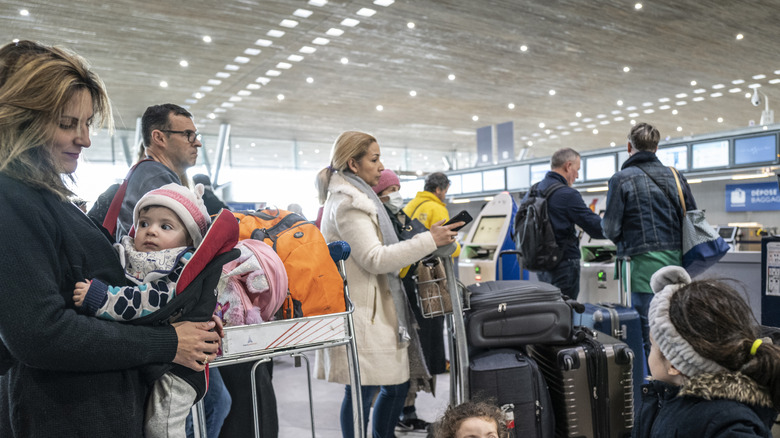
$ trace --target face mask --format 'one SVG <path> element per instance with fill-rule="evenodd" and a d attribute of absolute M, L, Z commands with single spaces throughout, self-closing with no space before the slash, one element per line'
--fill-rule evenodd
<path fill-rule="evenodd" d="M 384 203 L 391 212 L 395 214 L 403 207 L 403 199 L 401 193 L 397 191 L 391 193 L 388 195 L 389 199 L 388 201 Z"/>

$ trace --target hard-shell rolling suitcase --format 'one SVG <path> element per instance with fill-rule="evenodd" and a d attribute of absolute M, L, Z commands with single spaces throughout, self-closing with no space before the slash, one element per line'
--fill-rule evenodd
<path fill-rule="evenodd" d="M 555 438 L 615 438 L 630 437 L 634 418 L 633 406 L 632 373 L 633 352 L 626 344 L 606 335 L 585 328 L 575 332 L 576 342 L 567 346 L 535 345 L 527 347 L 529 356 L 535 359 L 548 384 L 556 421 Z"/>
<path fill-rule="evenodd" d="M 560 290 L 551 284 L 522 280 L 484 282 L 469 286 L 471 308 L 467 315 L 467 332 L 469 345 L 482 348 L 513 347 L 536 343 L 565 343 L 571 338 L 572 326 L 572 311 L 570 305 L 563 300 Z"/>
<path fill-rule="evenodd" d="M 498 349 L 488 351 L 470 358 L 469 367 L 470 395 L 471 400 L 481 400 L 492 399 L 502 408 L 507 418 L 512 438 L 547 438 L 552 436 L 555 425 L 551 403 L 547 385 L 534 360 L 515 349 Z"/>

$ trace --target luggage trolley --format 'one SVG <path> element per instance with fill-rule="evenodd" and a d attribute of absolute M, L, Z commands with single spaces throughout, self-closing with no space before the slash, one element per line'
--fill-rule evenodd
<path fill-rule="evenodd" d="M 275 357 L 289 355 L 296 358 L 302 357 L 306 360 L 309 388 L 309 398 L 312 429 L 312 437 L 315 436 L 313 405 L 311 390 L 311 376 L 308 359 L 302 353 L 323 349 L 344 346 L 347 350 L 354 418 L 354 437 L 364 438 L 360 375 L 353 321 L 354 306 L 349 296 L 345 267 L 344 263 L 350 253 L 350 246 L 345 241 L 329 242 L 330 254 L 336 263 L 343 280 L 346 312 L 267 322 L 258 324 L 229 327 L 225 327 L 222 348 L 222 355 L 208 366 L 217 367 L 255 361 L 251 371 L 255 437 L 260 438 L 255 370 L 261 363 L 270 361 Z M 204 408 L 202 399 L 194 408 L 197 418 L 198 430 L 201 437 L 206 437 Z"/>
<path fill-rule="evenodd" d="M 450 404 L 454 406 L 468 401 L 469 392 L 468 381 L 468 370 L 469 364 L 465 325 L 463 315 L 464 310 L 468 308 L 468 297 L 461 293 L 460 283 L 455 276 L 452 260 L 448 254 L 435 259 L 443 266 L 444 277 L 422 280 L 418 278 L 416 291 L 418 304 L 423 317 L 428 318 L 444 315 L 448 334 L 450 357 Z M 465 287 L 461 288 L 466 291 Z"/>

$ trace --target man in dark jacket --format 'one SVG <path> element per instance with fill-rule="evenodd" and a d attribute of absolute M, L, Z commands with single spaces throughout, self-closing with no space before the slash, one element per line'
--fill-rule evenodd
<path fill-rule="evenodd" d="M 211 181 L 209 176 L 204 174 L 195 174 L 192 178 L 194 184 L 204 184 L 204 189 L 203 200 L 209 215 L 215 215 L 222 209 L 226 209 L 230 210 L 228 206 L 214 193 Z"/>
<path fill-rule="evenodd" d="M 558 265 L 548 271 L 537 272 L 538 280 L 552 284 L 560 288 L 563 294 L 575 300 L 579 293 L 580 274 L 581 268 L 580 263 L 581 255 L 575 225 L 579 226 L 589 235 L 594 238 L 601 239 L 605 238 L 602 231 L 601 218 L 587 207 L 579 192 L 571 187 L 577 176 L 582 163 L 579 153 L 569 147 L 555 151 L 551 159 L 551 169 L 537 187 L 539 191 L 543 191 L 555 183 L 561 183 L 565 186 L 553 192 L 547 199 L 548 214 L 557 244 L 563 248 L 563 256 Z"/>
<path fill-rule="evenodd" d="M 603 224 L 605 235 L 617 245 L 618 258 L 630 257 L 630 278 L 628 282 L 631 293 L 633 307 L 639 312 L 642 325 L 645 357 L 649 356 L 650 347 L 647 314 L 653 294 L 649 282 L 651 275 L 664 266 L 681 265 L 681 233 L 682 211 L 675 179 L 671 169 L 664 166 L 655 155 L 660 137 L 659 130 L 646 123 L 639 123 L 632 128 L 628 137 L 627 149 L 630 156 L 616 174 L 608 182 L 607 204 Z M 697 208 L 686 179 L 679 174 L 680 184 L 688 211 Z M 620 267 L 625 273 L 625 266 Z"/>

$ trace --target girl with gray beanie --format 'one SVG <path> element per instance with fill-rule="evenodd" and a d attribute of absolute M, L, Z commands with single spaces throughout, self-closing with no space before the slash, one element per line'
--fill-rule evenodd
<path fill-rule="evenodd" d="M 772 438 L 771 428 L 780 408 L 780 346 L 773 345 L 771 339 L 761 337 L 761 329 L 745 299 L 724 281 L 708 279 L 693 281 L 683 268 L 671 266 L 659 270 L 651 277 L 651 285 L 655 295 L 650 305 L 649 316 L 651 350 L 648 362 L 652 378 L 642 389 L 642 404 L 635 422 L 633 437 L 763 437 Z"/>

